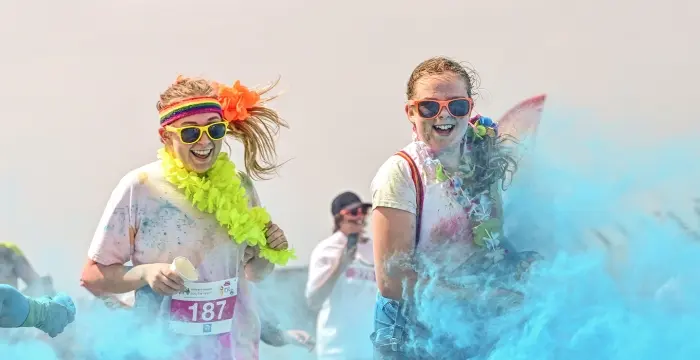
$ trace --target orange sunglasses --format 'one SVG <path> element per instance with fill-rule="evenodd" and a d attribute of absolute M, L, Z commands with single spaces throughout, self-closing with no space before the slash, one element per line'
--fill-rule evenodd
<path fill-rule="evenodd" d="M 463 98 L 458 98 L 447 100 L 430 100 L 426 99 L 422 100 L 410 100 L 408 103 L 409 106 L 416 106 L 419 116 L 425 119 L 432 119 L 438 116 L 442 109 L 446 108 L 451 115 L 455 117 L 464 117 L 469 115 L 473 106 L 473 99 L 465 97 Z"/>

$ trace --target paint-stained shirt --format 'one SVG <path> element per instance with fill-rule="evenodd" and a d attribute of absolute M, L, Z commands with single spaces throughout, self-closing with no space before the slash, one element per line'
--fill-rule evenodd
<path fill-rule="evenodd" d="M 424 187 L 423 207 L 421 213 L 421 227 L 416 250 L 420 265 L 445 275 L 463 275 L 488 274 L 496 276 L 503 281 L 511 281 L 513 276 L 519 280 L 539 255 L 530 251 L 518 252 L 501 233 L 491 233 L 498 241 L 493 248 L 476 246 L 473 240 L 473 223 L 470 216 L 471 207 L 464 207 L 459 201 L 449 181 L 442 181 L 436 174 L 435 161 L 425 142 L 414 141 L 403 149 L 415 162 Z M 396 155 L 388 159 L 378 171 L 371 185 L 373 207 L 387 207 L 406 211 L 413 214 L 417 213 L 416 189 L 407 160 L 400 156 Z M 471 204 L 490 211 L 487 217 L 502 218 L 501 196 L 498 183 L 494 183 L 489 193 L 473 197 L 479 201 Z"/>
<path fill-rule="evenodd" d="M 463 267 L 464 259 L 478 259 L 472 256 L 477 252 L 484 253 L 473 243 L 472 222 L 467 209 L 459 203 L 448 181 L 438 180 L 434 159 L 426 144 L 416 140 L 403 149 L 415 162 L 424 185 L 424 199 L 421 220 L 421 232 L 418 239 L 417 250 L 423 258 L 439 266 L 448 273 Z M 416 190 L 408 162 L 400 156 L 394 155 L 381 166 L 371 183 L 372 201 L 373 207 L 384 207 L 397 209 L 417 214 Z M 481 204 L 485 207 L 491 207 L 491 200 L 486 196 L 480 196 Z M 500 202 L 500 193 L 496 184 L 492 191 Z"/>
<path fill-rule="evenodd" d="M 238 245 L 232 241 L 224 228 L 220 226 L 214 216 L 197 210 L 180 190 L 165 179 L 160 161 L 147 165 L 128 173 L 119 183 L 112 193 L 98 226 L 88 252 L 88 257 L 101 265 L 124 264 L 130 261 L 135 265 L 158 263 L 171 263 L 175 257 L 184 256 L 192 262 L 200 274 L 199 282 L 214 282 L 238 277 L 238 293 L 231 333 L 220 336 L 199 336 L 187 339 L 194 342 L 193 352 L 201 354 L 189 358 L 208 358 L 215 354 L 217 359 L 257 359 L 257 351 L 260 333 L 260 325 L 245 277 L 242 264 L 245 245 Z M 158 295 L 147 286 L 135 292 L 134 309 L 165 319 L 170 316 L 170 298 Z M 249 178 L 241 174 L 252 207 L 258 205 L 258 197 Z"/>

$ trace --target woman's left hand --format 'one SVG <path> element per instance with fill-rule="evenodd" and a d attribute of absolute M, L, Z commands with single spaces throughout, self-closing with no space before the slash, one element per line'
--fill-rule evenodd
<path fill-rule="evenodd" d="M 271 249 L 276 250 L 284 250 L 288 249 L 288 243 L 285 234 L 280 227 L 271 222 L 267 224 L 266 233 L 267 244 Z"/>

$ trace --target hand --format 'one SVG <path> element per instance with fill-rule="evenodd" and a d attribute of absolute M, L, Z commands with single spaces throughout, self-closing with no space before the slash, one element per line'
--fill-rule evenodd
<path fill-rule="evenodd" d="M 184 290 L 184 280 L 175 272 L 170 269 L 171 264 L 161 263 L 152 264 L 146 265 L 142 277 L 155 292 L 161 295 L 167 296 L 171 296 Z"/>
<path fill-rule="evenodd" d="M 246 264 L 254 258 L 258 256 L 259 252 L 259 247 L 255 246 L 256 247 L 247 246 L 244 251 L 244 254 L 243 263 Z"/>
<path fill-rule="evenodd" d="M 315 340 L 306 332 L 302 330 L 289 330 L 284 333 L 286 343 L 289 344 L 306 348 L 310 353 L 315 347 Z"/>
<path fill-rule="evenodd" d="M 74 321 L 75 317 L 76 309 L 75 305 L 72 300 L 68 295 L 61 293 L 52 298 L 46 297 L 34 300 L 44 309 L 41 314 L 46 316 L 36 327 L 44 332 L 53 338 L 62 333 L 67 326 Z"/>
<path fill-rule="evenodd" d="M 270 248 L 274 250 L 284 250 L 288 249 L 288 243 L 285 235 L 283 231 L 275 224 L 270 222 L 267 226 L 266 231 L 266 235 L 267 243 Z"/>
<path fill-rule="evenodd" d="M 356 258 L 357 248 L 358 250 L 357 246 L 355 246 L 348 248 L 346 247 L 343 252 L 340 258 L 340 268 L 343 269 L 347 268 Z"/>

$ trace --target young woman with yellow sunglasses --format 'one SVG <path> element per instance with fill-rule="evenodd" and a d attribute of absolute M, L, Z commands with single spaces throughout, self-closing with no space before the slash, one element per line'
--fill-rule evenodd
<path fill-rule="evenodd" d="M 134 310 L 146 315 L 145 323 L 162 322 L 168 342 L 189 344 L 185 350 L 170 357 L 194 356 L 209 359 L 256 359 L 261 326 L 246 282 L 260 280 L 270 273 L 275 264 L 285 264 L 293 254 L 281 229 L 271 221 L 269 214 L 262 207 L 250 177 L 260 179 L 272 174 L 276 170 L 274 134 L 285 124 L 274 110 L 267 108 L 261 96 L 273 87 L 253 92 L 238 82 L 231 87 L 201 79 L 180 77 L 163 92 L 157 105 L 160 116 L 159 135 L 164 146 L 158 153 L 159 160 L 131 172 L 122 179 L 109 200 L 88 252 L 88 261 L 82 276 L 82 285 L 99 296 L 135 291 Z M 240 172 L 221 148 L 227 134 L 245 144 L 244 169 Z M 124 266 L 130 260 L 134 266 Z"/>

